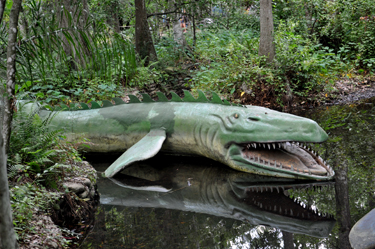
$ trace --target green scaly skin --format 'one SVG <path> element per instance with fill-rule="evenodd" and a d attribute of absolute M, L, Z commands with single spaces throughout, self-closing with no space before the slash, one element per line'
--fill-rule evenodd
<path fill-rule="evenodd" d="M 210 103 L 200 91 L 200 97 L 196 100 L 186 91 L 184 102 L 174 96 L 171 102 L 151 102 L 121 104 L 103 108 L 72 111 L 61 111 L 56 114 L 51 124 L 52 129 L 64 129 L 68 141 L 75 142 L 80 141 L 83 137 L 89 139 L 93 144 L 85 151 L 94 152 L 122 152 L 132 148 L 106 170 L 105 176 L 111 177 L 133 162 L 148 159 L 160 151 L 175 154 L 204 156 L 220 162 L 237 170 L 256 174 L 297 179 L 305 179 L 328 180 L 334 176 L 334 171 L 324 164 L 323 160 L 312 152 L 304 149 L 291 142 L 310 143 L 320 143 L 325 141 L 328 137 L 324 130 L 313 120 L 271 110 L 266 108 L 254 106 L 243 107 L 218 104 L 216 94 Z M 51 113 L 43 109 L 40 114 L 43 118 Z M 144 94 L 144 101 L 148 99 Z"/>

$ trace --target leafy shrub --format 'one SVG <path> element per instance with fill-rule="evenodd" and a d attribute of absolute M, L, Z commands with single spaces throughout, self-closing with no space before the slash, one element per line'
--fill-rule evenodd
<path fill-rule="evenodd" d="M 331 49 L 322 46 L 313 40 L 305 38 L 295 33 L 294 28 L 299 25 L 290 21 L 285 23 L 281 21 L 275 34 L 276 59 L 278 68 L 277 71 L 283 82 L 284 81 L 290 81 L 292 84 L 292 90 L 299 95 L 304 95 L 313 90 L 321 89 L 328 80 L 332 81 L 342 69 L 336 65 L 340 65 L 339 60 L 336 55 Z"/>
<path fill-rule="evenodd" d="M 77 20 L 82 18 L 83 10 L 77 5 L 77 10 L 73 13 L 63 8 L 54 12 L 42 12 L 43 5 L 43 1 L 30 0 L 25 3 L 26 16 L 32 16 L 36 18 L 28 20 L 30 24 L 27 34 L 22 34 L 21 41 L 18 51 L 17 76 L 21 85 L 29 82 L 23 91 L 36 91 L 40 98 L 47 98 L 48 101 L 72 99 L 82 101 L 92 100 L 102 97 L 94 92 L 105 92 L 100 94 L 106 98 L 110 98 L 113 90 L 117 90 L 115 86 L 122 84 L 126 85 L 136 72 L 136 63 L 134 47 L 125 36 L 112 32 L 104 22 L 95 21 L 90 16 L 86 21 L 86 27 L 76 27 Z M 69 28 L 61 26 L 59 19 L 64 17 L 69 23 Z M 88 91 L 94 93 L 86 95 L 81 93 Z M 71 53 L 67 51 L 66 47 L 70 47 Z M 78 98 L 83 96 L 87 99 Z"/>

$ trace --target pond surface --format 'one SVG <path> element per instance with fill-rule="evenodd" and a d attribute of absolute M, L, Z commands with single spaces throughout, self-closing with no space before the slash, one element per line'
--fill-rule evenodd
<path fill-rule="evenodd" d="M 98 190 L 101 196 L 100 205 L 97 212 L 95 226 L 80 248 L 293 248 L 293 243 L 295 248 L 349 248 L 348 234 L 352 225 L 368 212 L 375 207 L 374 187 L 375 171 L 375 99 L 370 99 L 365 103 L 321 108 L 300 114 L 315 120 L 326 130 L 330 137 L 326 143 L 314 147 L 330 165 L 335 168 L 336 182 L 298 182 L 287 179 L 258 176 L 236 171 L 208 159 L 161 155 L 128 168 L 113 180 L 102 178 L 98 180 Z M 112 156 L 97 156 L 87 158 L 99 172 L 103 172 L 116 158 Z"/>

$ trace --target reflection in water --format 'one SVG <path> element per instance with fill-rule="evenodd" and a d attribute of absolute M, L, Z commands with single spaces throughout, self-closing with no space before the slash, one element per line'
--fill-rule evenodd
<path fill-rule="evenodd" d="M 375 132 L 375 97 L 360 103 L 343 106 L 333 106 L 318 110 L 314 110 L 312 114 L 307 116 L 317 121 L 329 135 L 329 139 L 324 145 L 322 144 L 318 150 L 323 153 L 329 164 L 334 165 L 334 169 L 336 173 L 335 196 L 336 201 L 331 203 L 336 211 L 337 227 L 334 228 L 335 233 L 331 236 L 330 241 L 326 244 L 328 248 L 351 248 L 349 242 L 348 235 L 352 225 L 357 221 L 365 214 L 375 207 L 375 152 L 375 142 L 374 138 Z"/>
<path fill-rule="evenodd" d="M 301 182 L 289 179 L 259 176 L 232 170 L 215 162 L 200 158 L 191 159 L 178 157 L 160 157 L 132 166 L 117 175 L 112 179 L 101 179 L 98 186 L 101 197 L 101 202 L 104 207 L 109 205 L 118 207 L 149 208 L 149 212 L 153 212 L 155 208 L 171 209 L 157 212 L 167 212 L 172 213 L 178 210 L 208 215 L 214 218 L 219 224 L 221 219 L 232 220 L 229 224 L 234 220 L 241 221 L 238 226 L 245 225 L 264 225 L 282 230 L 284 234 L 293 233 L 305 234 L 316 237 L 327 237 L 335 222 L 329 215 L 321 213 L 288 197 L 289 189 L 303 189 L 334 184 L 330 182 Z M 228 237 L 223 242 L 227 243 L 236 241 L 236 237 Z M 276 233 L 267 230 L 270 238 L 274 236 L 279 237 Z M 197 166 L 197 161 L 206 164 L 215 164 L 208 166 Z M 211 233 L 210 229 L 206 229 L 206 233 Z M 251 236 L 246 240 L 251 241 Z M 147 230 L 147 224 L 143 229 Z M 125 235 L 128 231 L 122 231 Z M 180 222 L 176 220 L 172 222 Z"/>

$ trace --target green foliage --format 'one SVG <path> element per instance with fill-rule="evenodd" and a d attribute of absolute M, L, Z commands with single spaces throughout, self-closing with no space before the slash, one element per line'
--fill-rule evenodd
<path fill-rule="evenodd" d="M 61 131 L 48 131 L 48 125 L 51 121 L 54 115 L 51 115 L 42 121 L 37 114 L 37 110 L 27 115 L 15 115 L 14 121 L 12 124 L 12 132 L 10 142 L 8 165 L 28 165 L 27 169 L 35 173 L 41 173 L 56 162 L 52 159 L 57 157 L 59 150 L 54 149 L 57 143 L 57 141 L 61 136 Z M 22 112 L 22 107 L 19 111 Z"/>
<path fill-rule="evenodd" d="M 208 90 L 212 89 L 215 91 L 232 94 L 243 88 L 243 85 L 253 90 L 262 82 L 272 87 L 280 104 L 282 95 L 286 90 L 285 82 L 289 82 L 292 92 L 296 95 L 306 97 L 312 92 L 321 90 L 330 86 L 336 79 L 338 74 L 348 70 L 349 66 L 342 58 L 343 52 L 337 55 L 330 49 L 326 47 L 322 47 L 317 41 L 309 39 L 297 34 L 295 30 L 299 23 L 287 22 L 289 23 L 280 22 L 278 27 L 275 31 L 276 61 L 274 67 L 267 67 L 263 66 L 262 58 L 258 57 L 259 38 L 257 33 L 250 30 L 236 31 L 231 31 L 221 30 L 215 33 L 204 31 L 199 34 L 195 53 L 201 56 L 196 59 L 201 62 L 199 67 L 195 70 L 190 70 L 193 75 L 192 81 L 194 88 Z"/>
<path fill-rule="evenodd" d="M 208 27 L 201 26 L 201 28 L 207 29 L 213 32 L 219 31 L 223 29 L 227 29 L 233 31 L 243 31 L 250 30 L 258 34 L 260 29 L 259 10 L 255 8 L 251 10 L 249 15 L 246 11 L 244 7 L 240 7 L 235 9 L 231 9 L 230 13 L 225 13 L 223 14 L 217 13 L 213 15 L 213 23 L 206 26 Z"/>
<path fill-rule="evenodd" d="M 10 183 L 11 202 L 13 213 L 13 220 L 15 229 L 20 243 L 28 243 L 34 234 L 39 234 L 41 231 L 36 217 L 42 213 L 46 212 L 56 205 L 60 198 L 59 185 L 63 179 L 65 174 L 72 170 L 72 161 L 77 162 L 81 160 L 76 149 L 71 145 L 65 143 L 59 131 L 49 131 L 47 127 L 53 118 L 53 114 L 42 120 L 37 114 L 40 110 L 40 106 L 27 115 L 20 104 L 18 111 L 15 115 L 12 124 L 12 129 L 8 159 L 8 176 Z M 69 243 L 61 237 L 56 236 L 55 241 L 65 248 Z"/>
<path fill-rule="evenodd" d="M 276 59 L 278 68 L 277 71 L 281 79 L 290 81 L 293 92 L 298 95 L 307 96 L 310 91 L 322 89 L 335 81 L 336 75 L 342 72 L 346 69 L 347 65 L 340 62 L 340 58 L 330 49 L 322 46 L 314 40 L 308 39 L 295 33 L 295 29 L 298 25 L 298 23 L 289 22 L 285 23 L 281 21 L 275 33 Z"/>
<path fill-rule="evenodd" d="M 51 203 L 55 203 L 59 199 L 60 193 L 48 191 L 43 187 L 39 185 L 31 183 L 27 183 L 22 185 L 11 187 L 10 192 L 11 203 L 13 214 L 13 223 L 17 233 L 20 240 L 27 234 L 32 232 L 34 228 L 30 226 L 30 222 L 32 219 L 33 213 L 41 211 L 45 211 L 51 207 Z"/>
<path fill-rule="evenodd" d="M 295 22 L 299 22 L 298 28 L 296 29 L 297 33 L 307 38 L 316 37 L 323 46 L 327 46 L 337 54 L 341 50 L 346 50 L 345 57 L 353 61 L 356 67 L 362 67 L 374 71 L 374 66 L 373 62 L 375 47 L 375 24 L 375 9 L 372 0 L 347 0 L 341 1 L 307 0 L 295 0 L 289 1 L 279 0 L 274 2 L 274 16 L 278 25 L 279 20 L 287 20 Z"/>
<path fill-rule="evenodd" d="M 81 101 L 95 100 L 102 97 L 109 98 L 121 95 L 118 87 L 119 83 L 126 85 L 131 79 L 135 73 L 136 67 L 135 52 L 132 44 L 122 35 L 112 32 L 104 22 L 95 21 L 89 16 L 83 26 L 78 24 L 78 20 L 84 16 L 83 10 L 75 6 L 77 11 L 73 13 L 64 8 L 41 14 L 43 1 L 30 0 L 25 3 L 28 15 L 36 18 L 29 20 L 31 25 L 19 48 L 17 74 L 21 85 L 27 82 L 31 83 L 25 90 L 37 92 L 39 98 L 46 98 L 47 102 L 57 102 L 62 100 L 73 99 Z M 61 19 L 67 19 L 69 28 L 61 26 Z M 99 96 L 94 92 L 101 92 Z"/>

